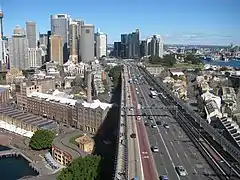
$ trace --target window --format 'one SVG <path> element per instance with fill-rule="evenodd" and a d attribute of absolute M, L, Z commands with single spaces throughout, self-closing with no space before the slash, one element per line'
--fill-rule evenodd
<path fill-rule="evenodd" d="M 88 29 L 86 29 L 86 34 L 89 34 L 90 32 L 90 30 Z"/>

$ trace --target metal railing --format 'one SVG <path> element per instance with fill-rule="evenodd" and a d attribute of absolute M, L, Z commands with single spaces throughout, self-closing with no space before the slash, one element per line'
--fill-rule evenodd
<path fill-rule="evenodd" d="M 184 112 L 189 115 L 189 118 L 191 118 L 203 128 L 217 143 L 221 145 L 224 150 L 229 154 L 239 163 L 240 163 L 240 150 L 237 148 L 225 138 L 215 129 L 210 125 L 195 112 L 193 110 L 189 109 L 187 105 L 181 100 L 175 97 L 173 93 L 161 82 L 159 81 L 155 78 L 144 68 L 140 67 L 145 75 L 151 79 L 152 83 L 154 83 L 155 87 L 158 91 L 162 91 L 166 93 L 167 94 L 169 99 L 175 102 L 175 105 L 177 105 L 179 110 Z"/>

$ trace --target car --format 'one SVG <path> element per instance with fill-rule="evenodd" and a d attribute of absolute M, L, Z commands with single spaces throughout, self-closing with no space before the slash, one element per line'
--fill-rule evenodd
<path fill-rule="evenodd" d="M 187 176 L 187 172 L 183 166 L 176 166 L 175 168 L 177 172 L 179 175 L 180 176 Z"/>
<path fill-rule="evenodd" d="M 152 146 L 151 148 L 152 152 L 156 153 L 160 151 L 159 150 L 157 146 Z"/>
<path fill-rule="evenodd" d="M 161 121 L 156 121 L 157 126 L 158 125 L 161 125 Z"/>
<path fill-rule="evenodd" d="M 162 175 L 158 178 L 161 180 L 169 180 L 167 175 Z"/>
<path fill-rule="evenodd" d="M 141 118 L 141 116 L 137 116 L 137 120 L 140 120 Z"/>
<path fill-rule="evenodd" d="M 133 107 L 131 107 L 130 106 L 129 111 L 132 111 L 133 109 Z"/>
<path fill-rule="evenodd" d="M 164 127 L 167 129 L 169 129 L 169 125 L 165 123 L 163 126 Z"/>
<path fill-rule="evenodd" d="M 151 127 L 153 128 L 157 128 L 157 125 L 156 124 L 152 124 Z"/>
<path fill-rule="evenodd" d="M 145 126 L 149 126 L 150 124 L 147 122 L 145 122 Z"/>
<path fill-rule="evenodd" d="M 153 117 L 151 116 L 148 117 L 149 120 L 153 120 Z"/>
<path fill-rule="evenodd" d="M 146 116 L 146 113 L 143 113 L 142 116 Z"/>
<path fill-rule="evenodd" d="M 134 133 L 133 133 L 129 136 L 132 138 L 136 138 L 136 134 Z"/>

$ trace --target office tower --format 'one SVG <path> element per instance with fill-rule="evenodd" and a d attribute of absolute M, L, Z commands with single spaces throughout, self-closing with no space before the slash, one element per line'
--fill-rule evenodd
<path fill-rule="evenodd" d="M 75 59 L 75 63 L 78 63 L 78 23 L 73 21 L 70 23 L 69 30 L 69 44 L 70 54 L 73 59 Z"/>
<path fill-rule="evenodd" d="M 36 24 L 35 22 L 27 21 L 26 24 L 26 31 L 27 35 L 28 43 L 29 48 L 36 48 L 36 41 L 37 43 L 36 38 Z"/>
<path fill-rule="evenodd" d="M 47 62 L 50 62 L 51 60 L 51 55 L 50 57 L 51 51 L 51 49 L 50 38 L 52 34 L 51 31 L 47 31 L 48 38 L 47 49 Z"/>
<path fill-rule="evenodd" d="M 27 69 L 28 67 L 28 41 L 26 37 L 24 29 L 20 28 L 20 26 L 16 26 L 13 31 L 13 34 L 11 38 L 9 38 L 9 53 L 10 69 L 12 68 L 23 69 Z"/>
<path fill-rule="evenodd" d="M 94 25 L 90 24 L 85 24 L 81 26 L 81 30 L 80 45 L 80 53 L 81 61 L 85 63 L 87 63 L 94 60 Z"/>
<path fill-rule="evenodd" d="M 163 41 L 160 35 L 153 35 L 153 36 L 150 43 L 150 55 L 153 56 L 158 56 L 162 58 L 163 56 Z"/>
<path fill-rule="evenodd" d="M 81 58 L 80 55 L 81 57 L 80 53 L 81 53 L 80 49 L 80 45 L 81 33 L 82 25 L 84 25 L 84 21 L 82 20 L 75 20 L 73 21 L 77 22 L 78 26 L 76 27 L 78 28 L 77 33 L 78 31 L 77 35 L 78 41 L 77 39 L 78 49 L 78 62 L 79 62 Z"/>
<path fill-rule="evenodd" d="M 121 42 L 114 42 L 114 46 L 113 55 L 115 57 L 121 57 Z"/>
<path fill-rule="evenodd" d="M 107 35 L 101 32 L 100 31 L 99 29 L 98 31 L 95 35 L 96 51 L 96 57 L 99 58 L 104 57 L 102 56 L 107 56 Z"/>
<path fill-rule="evenodd" d="M 41 67 L 42 65 L 42 50 L 38 48 L 28 48 L 28 63 L 29 63 L 28 65 L 30 68 L 35 67 Z"/>
<path fill-rule="evenodd" d="M 63 54 L 62 41 L 61 36 L 57 35 L 51 35 L 50 40 L 50 57 L 51 61 L 59 65 L 63 65 Z"/>
<path fill-rule="evenodd" d="M 69 22 L 69 16 L 66 14 L 54 14 L 56 15 L 51 15 L 51 31 L 52 35 L 57 35 L 61 37 L 62 39 L 63 58 L 64 62 L 67 62 L 68 58 L 68 44 Z"/>
<path fill-rule="evenodd" d="M 121 34 L 121 56 L 123 59 L 128 57 L 128 34 Z"/>
<path fill-rule="evenodd" d="M 142 40 L 140 44 L 140 57 L 143 57 L 148 55 L 148 51 L 147 42 L 146 40 Z"/>
<path fill-rule="evenodd" d="M 48 34 L 39 34 L 39 41 L 40 45 L 43 45 L 47 47 L 48 45 Z"/>
<path fill-rule="evenodd" d="M 2 69 L 2 65 L 4 62 L 4 51 L 3 36 L 3 19 L 4 15 L 2 10 L 0 8 L 0 72 Z"/>
<path fill-rule="evenodd" d="M 139 31 L 137 28 L 136 31 L 129 34 L 128 35 L 128 58 L 139 58 L 140 54 L 140 42 Z"/>

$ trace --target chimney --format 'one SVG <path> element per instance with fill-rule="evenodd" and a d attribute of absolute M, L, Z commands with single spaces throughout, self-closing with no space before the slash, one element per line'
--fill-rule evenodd
<path fill-rule="evenodd" d="M 91 71 L 87 71 L 87 102 L 90 102 L 88 103 L 92 102 L 92 72 Z"/>

